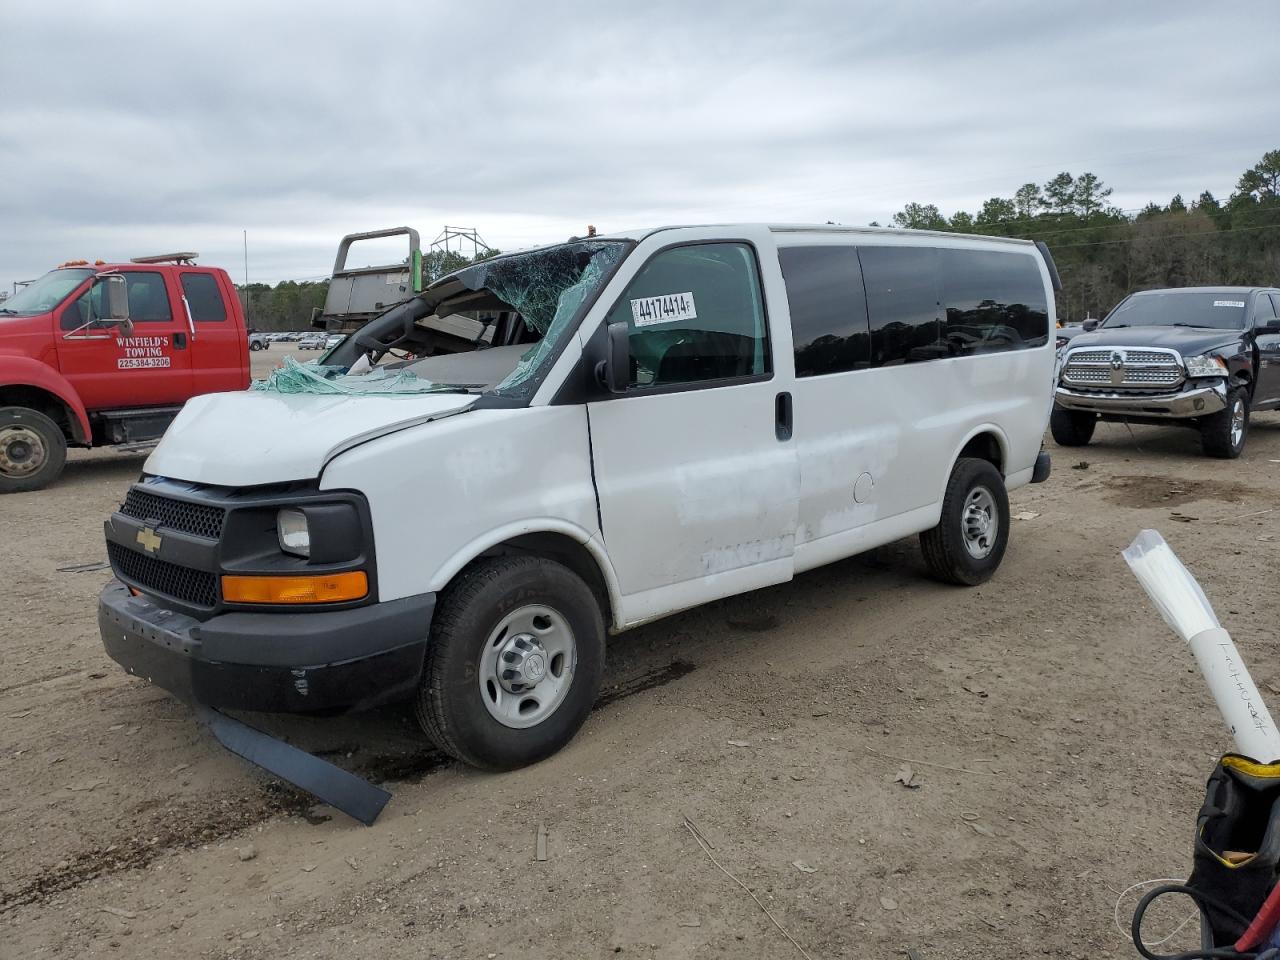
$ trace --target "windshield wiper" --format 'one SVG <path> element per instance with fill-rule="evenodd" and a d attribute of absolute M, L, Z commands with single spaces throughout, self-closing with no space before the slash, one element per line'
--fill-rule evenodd
<path fill-rule="evenodd" d="M 1198 324 L 1183 322 L 1175 322 L 1171 324 L 1171 326 L 1201 329 L 1219 329 L 1210 325 Z"/>
<path fill-rule="evenodd" d="M 18 311 L 6 308 L 0 308 L 0 314 L 17 315 Z"/>

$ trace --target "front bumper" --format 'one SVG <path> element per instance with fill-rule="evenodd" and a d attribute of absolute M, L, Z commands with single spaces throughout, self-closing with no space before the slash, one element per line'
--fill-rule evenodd
<path fill-rule="evenodd" d="M 99 598 L 99 626 L 106 653 L 132 674 L 145 678 L 182 699 L 223 709 L 293 713 L 361 709 L 401 698 L 414 691 L 420 679 L 436 595 L 426 594 L 352 609 L 321 612 L 226 613 L 204 621 L 157 606 L 144 596 L 133 596 L 121 582 L 112 579 Z"/>
<path fill-rule="evenodd" d="M 1140 394 L 1113 392 L 1093 392 L 1079 391 L 1060 386 L 1055 390 L 1055 402 L 1062 408 L 1118 417 L 1153 418 L 1194 418 L 1218 412 L 1226 407 L 1226 387 L 1222 382 L 1207 386 L 1191 388 L 1168 394 Z"/>

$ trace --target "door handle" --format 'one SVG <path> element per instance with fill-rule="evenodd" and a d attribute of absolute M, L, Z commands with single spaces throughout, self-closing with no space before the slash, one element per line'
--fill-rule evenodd
<path fill-rule="evenodd" d="M 175 349 L 185 349 L 187 344 L 187 335 L 181 332 L 175 332 L 173 335 L 173 342 Z"/>
<path fill-rule="evenodd" d="M 783 391 L 777 394 L 775 400 L 775 435 L 778 441 L 784 442 L 791 439 L 793 432 L 793 405 L 791 393 Z"/>

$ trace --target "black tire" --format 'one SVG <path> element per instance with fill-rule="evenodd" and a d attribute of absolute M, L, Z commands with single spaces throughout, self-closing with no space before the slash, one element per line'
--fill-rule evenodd
<path fill-rule="evenodd" d="M 1055 405 L 1052 410 L 1050 424 L 1052 436 L 1058 445 L 1066 447 L 1076 447 L 1088 445 L 1092 437 L 1097 423 L 1097 416 L 1089 412 L 1069 410 Z"/>
<path fill-rule="evenodd" d="M 1200 419 L 1199 423 L 1203 453 L 1207 456 L 1224 459 L 1234 459 L 1240 456 L 1247 438 L 1250 419 L 1249 396 L 1246 387 L 1236 387 L 1228 392 L 1226 409 Z M 1236 417 L 1239 417 L 1239 434 L 1235 434 Z"/>
<path fill-rule="evenodd" d="M 250 351 L 260 351 L 262 348 L 262 344 L 256 341 L 250 341 Z"/>
<path fill-rule="evenodd" d="M 539 557 L 502 557 L 479 561 L 468 568 L 441 594 L 433 619 L 422 680 L 416 700 L 416 717 L 427 735 L 446 752 L 470 765 L 489 770 L 510 770 L 545 759 L 568 743 L 587 719 L 600 688 L 605 654 L 605 626 L 595 594 L 579 577 L 559 563 Z M 504 725 L 492 715 L 483 698 L 480 667 L 492 634 L 508 615 L 533 604 L 554 609 L 567 623 L 576 646 L 577 662 L 566 693 L 551 713 L 534 726 L 519 728 Z"/>
<path fill-rule="evenodd" d="M 54 482 L 61 474 L 65 465 L 67 450 L 66 438 L 58 424 L 41 412 L 27 407 L 0 407 L 0 494 L 31 491 L 43 488 Z"/>
<path fill-rule="evenodd" d="M 1010 520 L 1007 494 L 1002 476 L 996 467 L 986 460 L 963 458 L 957 461 L 949 479 L 943 501 L 940 522 L 936 527 L 920 534 L 920 541 L 925 561 L 931 575 L 941 581 L 957 585 L 975 586 L 989 580 L 1002 560 L 1007 544 Z M 989 500 L 990 518 L 995 520 L 995 529 L 983 553 L 976 555 L 968 545 L 966 518 L 970 504 L 978 492 L 985 490 Z M 981 552 L 982 547 L 980 543 L 974 546 Z"/>

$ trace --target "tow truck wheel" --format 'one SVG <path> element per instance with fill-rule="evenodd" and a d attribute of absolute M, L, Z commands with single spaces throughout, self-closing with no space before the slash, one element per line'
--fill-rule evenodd
<path fill-rule="evenodd" d="M 605 625 L 594 593 L 579 577 L 559 563 L 536 556 L 486 558 L 470 566 L 441 594 L 432 623 L 423 677 L 416 702 L 416 716 L 427 735 L 446 752 L 467 763 L 488 770 L 510 770 L 545 759 L 569 742 L 588 717 L 601 684 L 605 648 Z"/>
<path fill-rule="evenodd" d="M 1050 426 L 1052 435 L 1056 443 L 1065 447 L 1085 446 L 1091 441 L 1097 422 L 1097 416 L 1091 413 L 1064 409 L 1055 405 L 1051 413 Z"/>
<path fill-rule="evenodd" d="M 1206 456 L 1224 459 L 1238 458 L 1245 444 L 1249 425 L 1249 396 L 1246 388 L 1238 387 L 1228 392 L 1226 409 L 1202 418 L 1199 422 L 1201 434 L 1202 450 Z"/>
<path fill-rule="evenodd" d="M 38 411 L 22 407 L 0 407 L 0 494 L 30 491 L 43 488 L 56 480 L 64 468 L 67 449 L 66 441 L 61 429 L 52 419 Z"/>
<path fill-rule="evenodd" d="M 939 525 L 920 534 L 920 541 L 926 564 L 932 576 L 946 583 L 973 586 L 987 581 L 999 566 L 1006 548 L 1010 523 L 1008 500 L 1001 472 L 989 461 L 973 458 L 961 458 L 955 465 L 945 491 Z"/>

